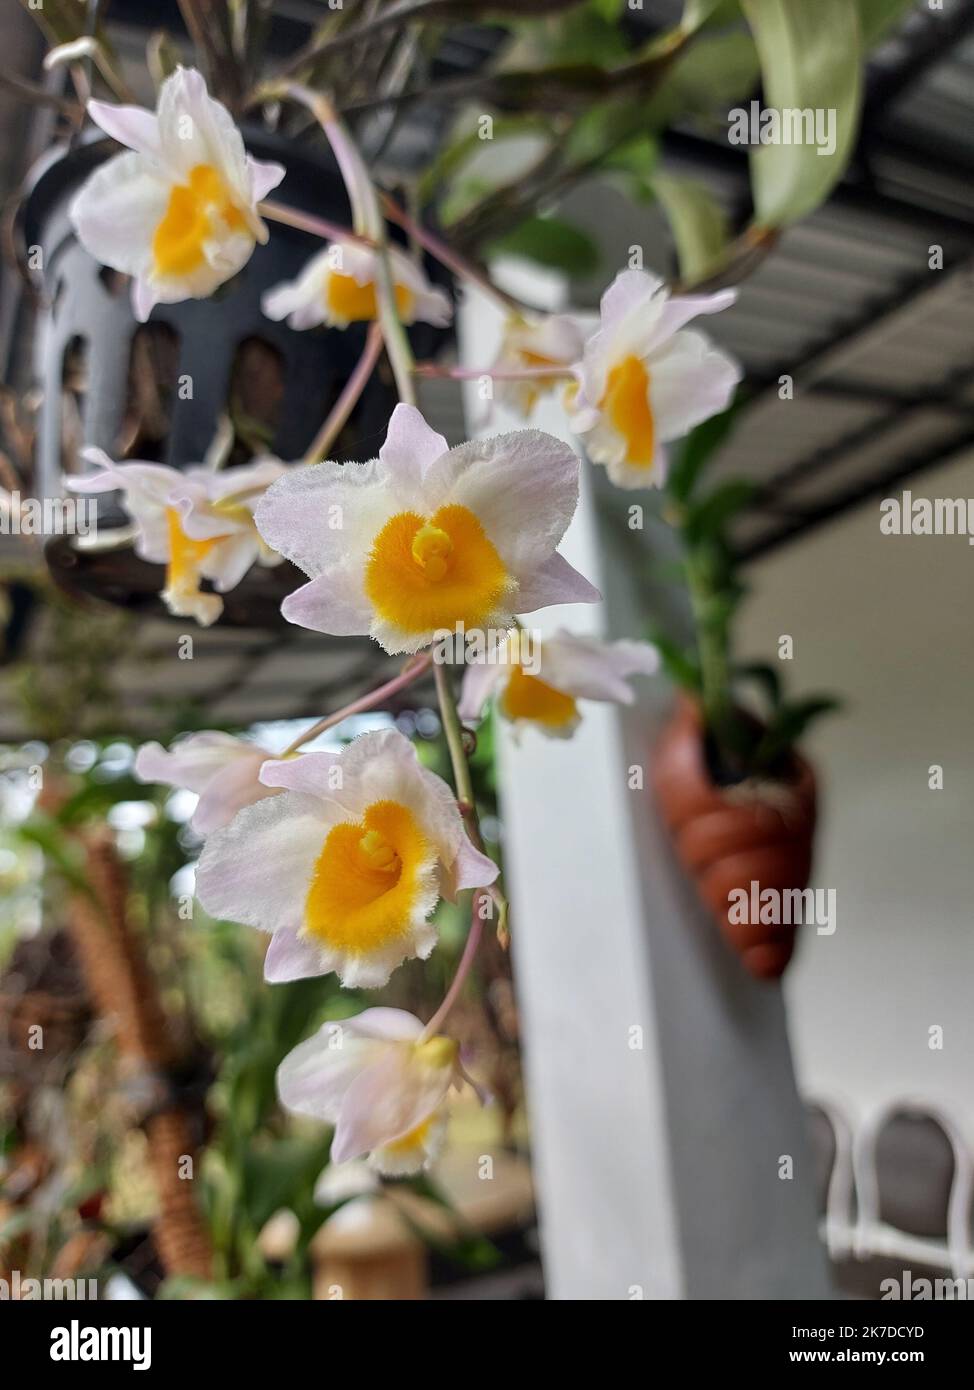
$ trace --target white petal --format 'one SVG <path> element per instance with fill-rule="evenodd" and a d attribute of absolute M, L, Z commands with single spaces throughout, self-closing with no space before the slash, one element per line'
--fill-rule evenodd
<path fill-rule="evenodd" d="M 453 305 L 448 294 L 440 287 L 432 287 L 427 290 L 416 292 L 408 323 L 423 322 L 438 327 L 447 327 L 453 320 Z"/>
<path fill-rule="evenodd" d="M 491 662 L 485 661 L 477 664 L 468 663 L 465 667 L 458 710 L 461 720 L 472 722 L 478 720 L 487 701 L 499 683 L 507 680 L 510 670 L 497 661 Z"/>
<path fill-rule="evenodd" d="M 143 108 L 129 105 L 119 105 L 91 99 L 87 105 L 87 111 L 92 120 L 108 135 L 131 150 L 157 159 L 160 152 L 158 125 L 156 114 Z"/>
<path fill-rule="evenodd" d="M 85 475 L 68 480 L 71 490 L 100 492 L 117 489 L 122 490 L 125 507 L 138 529 L 134 550 L 140 557 L 152 563 L 166 563 L 169 557 L 169 535 L 166 514 L 173 493 L 183 482 L 182 475 L 176 470 L 164 465 L 135 461 L 115 464 L 100 450 L 89 448 L 82 451 L 82 458 L 97 465 L 102 471 L 93 475 Z"/>
<path fill-rule="evenodd" d="M 241 505 L 253 510 L 259 501 L 259 490 L 268 488 L 280 477 L 288 471 L 288 466 L 270 454 L 254 459 L 248 463 L 213 472 L 207 469 L 201 470 L 198 476 L 204 481 L 208 497 L 215 502 L 244 493 L 248 494 L 246 498 L 241 498 Z"/>
<path fill-rule="evenodd" d="M 322 954 L 325 964 L 323 972 L 335 971 L 343 987 L 349 989 L 378 989 L 385 986 L 393 973 L 406 959 L 426 960 L 437 944 L 438 932 L 433 924 L 425 920 L 433 910 L 439 897 L 438 881 L 434 863 L 421 875 L 421 889 L 414 900 L 412 925 L 384 949 L 363 954 L 346 951 L 332 950 Z"/>
<path fill-rule="evenodd" d="M 661 308 L 662 297 L 659 293 L 665 285 L 661 278 L 643 270 L 629 269 L 619 273 L 611 284 L 602 295 L 600 306 L 601 327 L 610 329 L 615 327 L 635 309 L 646 308 L 658 295 Z"/>
<path fill-rule="evenodd" d="M 286 759 L 267 759 L 260 770 L 260 780 L 265 786 L 295 790 L 327 800 L 334 798 L 336 787 L 340 785 L 340 780 L 336 780 L 334 771 L 340 760 L 340 753 L 326 750 L 317 750 Z"/>
<path fill-rule="evenodd" d="M 464 834 L 462 820 L 452 791 L 442 779 L 421 766 L 412 743 L 395 728 L 365 733 L 352 741 L 342 752 L 339 759 L 342 775 L 341 801 L 351 813 L 361 816 L 369 805 L 385 800 L 391 800 L 408 807 L 443 864 L 451 864 Z"/>
<path fill-rule="evenodd" d="M 239 810 L 276 793 L 259 782 L 258 773 L 264 757 L 264 750 L 252 748 L 217 773 L 205 786 L 192 819 L 192 828 L 199 834 L 205 836 L 230 822 Z"/>
<path fill-rule="evenodd" d="M 307 262 L 296 280 L 281 283 L 265 293 L 262 299 L 262 310 L 266 316 L 276 321 L 287 318 L 291 327 L 297 330 L 308 328 L 325 322 L 328 316 L 326 292 L 328 278 L 332 270 L 331 247 L 326 247 Z"/>
<path fill-rule="evenodd" d="M 426 481 L 431 504 L 457 503 L 474 511 L 512 576 L 518 579 L 551 558 L 574 513 L 578 498 L 579 462 L 569 445 L 538 430 L 525 430 L 465 444 L 449 452 L 430 469 Z"/>
<path fill-rule="evenodd" d="M 373 614 L 361 586 L 361 579 L 346 570 L 336 570 L 313 579 L 287 596 L 281 606 L 281 614 L 287 621 L 311 630 L 338 636 L 364 636 L 369 634 Z"/>
<path fill-rule="evenodd" d="M 354 1037 L 370 1038 L 392 1041 L 415 1041 L 422 1035 L 425 1025 L 414 1015 L 402 1009 L 380 1006 L 368 1009 L 343 1021 L 342 1028 Z"/>
<path fill-rule="evenodd" d="M 318 326 L 326 321 L 326 307 L 323 295 L 310 294 L 303 290 L 299 282 L 284 282 L 262 295 L 261 306 L 263 314 L 274 322 L 287 319 L 289 327 L 296 331 L 300 331 Z"/>
<path fill-rule="evenodd" d="M 277 1070 L 277 1089 L 282 1103 L 288 1110 L 330 1123 L 336 1121 L 345 1092 L 362 1069 L 383 1055 L 382 1044 L 350 1033 L 343 1024 L 328 1022 L 312 1037 L 297 1046 L 284 1059 Z"/>
<path fill-rule="evenodd" d="M 167 752 L 158 742 L 151 742 L 138 749 L 134 766 L 135 775 L 142 781 L 173 786 L 200 793 L 218 772 L 242 756 L 262 752 L 256 746 L 219 731 L 203 731 L 178 738 Z"/>
<path fill-rule="evenodd" d="M 665 442 L 681 437 L 697 424 L 726 408 L 742 375 L 739 365 L 726 354 L 714 347 L 706 336 L 693 330 L 683 330 L 674 336 L 664 348 L 649 361 L 650 399 L 658 440 Z"/>
<path fill-rule="evenodd" d="M 282 983 L 305 978 L 315 977 L 327 973 L 330 968 L 324 959 L 321 949 L 305 935 L 294 929 L 285 927 L 279 930 L 272 935 L 264 960 L 264 979 L 270 983 Z"/>
<path fill-rule="evenodd" d="M 420 411 L 411 405 L 400 403 L 394 409 L 389 422 L 386 438 L 379 452 L 379 460 L 403 487 L 418 488 L 431 465 L 450 451 L 445 438 L 430 428 Z"/>
<path fill-rule="evenodd" d="M 192 617 L 201 627 L 208 627 L 218 620 L 223 611 L 223 601 L 219 596 L 183 586 L 177 587 L 170 586 L 162 590 L 160 596 L 170 614 L 179 617 Z"/>
<path fill-rule="evenodd" d="M 441 895 L 455 902 L 459 893 L 470 888 L 488 886 L 498 878 L 499 868 L 487 855 L 477 850 L 464 831 L 454 860 L 442 870 L 440 881 Z"/>
<path fill-rule="evenodd" d="M 657 649 L 648 643 L 624 640 L 611 643 L 560 631 L 542 644 L 540 677 L 546 683 L 567 694 L 581 698 L 630 704 L 634 697 L 626 677 L 636 674 L 654 674 L 660 665 Z"/>
<path fill-rule="evenodd" d="M 652 347 L 671 337 L 688 322 L 698 315 L 708 315 L 720 312 L 734 304 L 737 298 L 737 290 L 731 288 L 721 290 L 709 295 L 690 295 L 669 297 L 665 303 L 657 325 Z"/>
<path fill-rule="evenodd" d="M 329 1163 L 319 1176 L 314 1187 L 313 1195 L 316 1205 L 330 1207 L 340 1203 L 346 1203 L 355 1198 L 379 1192 L 382 1187 L 373 1171 L 365 1161 L 352 1160 L 342 1164 Z"/>
<path fill-rule="evenodd" d="M 560 553 L 555 553 L 542 565 L 522 580 L 517 602 L 517 611 L 522 614 L 534 612 L 544 607 L 560 604 L 582 602 L 587 603 L 601 601 L 601 593 L 563 558 Z"/>
<path fill-rule="evenodd" d="M 452 1082 L 452 1070 L 447 1067 L 431 1067 L 412 1063 L 409 1048 L 390 1048 L 382 1057 L 356 1077 L 346 1091 L 342 1101 L 332 1146 L 332 1155 L 337 1163 L 363 1155 L 409 1132 L 436 1110 L 445 1098 Z"/>
<path fill-rule="evenodd" d="M 131 296 L 132 307 L 134 316 L 138 322 L 143 323 L 147 322 L 154 306 L 158 301 L 155 290 L 149 281 L 137 277 L 132 283 Z"/>
<path fill-rule="evenodd" d="M 239 202 L 241 211 L 251 211 L 253 203 L 250 172 L 242 137 L 227 109 L 209 96 L 203 76 L 196 70 L 179 67 L 162 85 L 158 103 L 158 121 L 161 155 L 171 176 L 181 183 L 195 166 L 205 164 L 214 167 Z"/>
<path fill-rule="evenodd" d="M 200 561 L 200 574 L 212 582 L 218 593 L 228 593 L 240 583 L 256 562 L 259 546 L 256 534 L 243 534 L 232 536 L 216 544 Z"/>
<path fill-rule="evenodd" d="M 329 817 L 326 803 L 296 792 L 281 792 L 242 809 L 228 826 L 215 831 L 207 840 L 197 870 L 196 890 L 200 902 L 211 916 L 242 923 L 272 932 L 287 926 L 298 931 L 303 925 L 305 905 L 314 867 L 335 817 Z"/>
<path fill-rule="evenodd" d="M 388 1177 L 404 1177 L 420 1172 L 436 1160 L 444 1145 L 448 1126 L 448 1108 L 445 1104 L 434 1117 L 426 1120 L 426 1132 L 420 1140 L 407 1146 L 388 1146 L 374 1150 L 365 1164 L 366 1170 L 381 1174 Z"/>
<path fill-rule="evenodd" d="M 375 535 L 397 508 L 398 502 L 383 466 L 376 459 L 365 464 L 326 462 L 292 467 L 264 494 L 255 511 L 255 523 L 266 542 L 312 577 L 321 575 L 333 567 L 343 565 L 348 555 L 357 555 L 362 566 Z"/>
<path fill-rule="evenodd" d="M 247 155 L 246 160 L 250 177 L 251 195 L 255 202 L 260 202 L 275 188 L 281 183 L 287 173 L 284 166 L 276 162 L 256 160 L 253 156 Z"/>
<path fill-rule="evenodd" d="M 152 242 L 157 226 L 165 214 L 169 198 L 169 185 L 156 175 L 141 155 L 126 153 L 114 157 L 94 170 L 73 200 L 68 213 L 83 246 L 101 264 L 130 275 L 147 278 L 152 265 Z"/>

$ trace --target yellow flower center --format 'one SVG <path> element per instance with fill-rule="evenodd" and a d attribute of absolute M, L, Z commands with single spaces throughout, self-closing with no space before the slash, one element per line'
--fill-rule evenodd
<path fill-rule="evenodd" d="M 453 1067 L 459 1051 L 458 1044 L 454 1039 L 438 1034 L 422 1042 L 416 1044 L 414 1050 L 416 1060 L 429 1067 L 436 1068 Z"/>
<path fill-rule="evenodd" d="M 410 634 L 439 629 L 452 629 L 461 621 L 469 630 L 484 627 L 513 587 L 504 565 L 476 516 L 466 507 L 449 504 L 427 519 L 413 512 L 398 513 L 389 520 L 375 538 L 365 569 L 365 591 L 378 616 Z"/>
<path fill-rule="evenodd" d="M 205 257 L 204 244 L 214 236 L 218 219 L 234 231 L 247 231 L 246 217 L 234 203 L 217 170 L 211 165 L 199 164 L 190 171 L 187 185 L 173 185 L 166 211 L 153 236 L 152 249 L 155 272 L 159 275 L 177 276 L 188 275 L 203 264 Z"/>
<path fill-rule="evenodd" d="M 403 1135 L 383 1145 L 382 1150 L 389 1155 L 401 1158 L 409 1156 L 423 1149 L 430 1134 L 435 1116 L 435 1112 L 429 1116 Z"/>
<path fill-rule="evenodd" d="M 368 806 L 360 823 L 342 823 L 329 831 L 315 866 L 305 906 L 305 926 L 310 935 L 331 947 L 362 955 L 388 945 L 409 928 L 414 905 L 430 861 L 431 849 L 409 809 L 394 801 L 380 801 Z"/>
<path fill-rule="evenodd" d="M 535 368 L 554 368 L 561 365 L 557 360 L 547 355 L 539 353 L 522 347 L 519 352 L 520 359 L 524 366 Z"/>
<path fill-rule="evenodd" d="M 332 271 L 327 280 L 326 296 L 328 305 L 335 317 L 347 322 L 368 321 L 376 319 L 378 315 L 376 290 L 373 281 L 361 285 L 351 276 Z M 415 297 L 410 289 L 397 283 L 393 290 L 399 317 L 407 321 L 412 312 Z"/>
<path fill-rule="evenodd" d="M 600 406 L 613 426 L 626 442 L 626 463 L 637 466 L 649 466 L 653 460 L 655 441 L 654 421 L 649 399 L 649 374 L 643 362 L 637 356 L 628 356 L 609 371 L 605 391 Z"/>
<path fill-rule="evenodd" d="M 232 496 L 221 500 L 216 501 L 211 504 L 212 510 L 228 520 L 256 530 L 252 510 L 242 503 L 237 501 Z"/>
<path fill-rule="evenodd" d="M 574 699 L 544 682 L 540 679 L 525 672 L 522 666 L 516 665 L 512 670 L 499 702 L 502 713 L 510 720 L 522 719 L 534 721 L 550 728 L 562 728 L 573 722 L 577 716 L 577 706 Z"/>
<path fill-rule="evenodd" d="M 166 579 L 166 588 L 174 593 L 187 594 L 199 592 L 200 566 L 205 558 L 219 542 L 226 538 L 221 536 L 200 540 L 189 537 L 183 529 L 180 512 L 174 508 L 166 508 L 166 515 L 170 550 Z"/>

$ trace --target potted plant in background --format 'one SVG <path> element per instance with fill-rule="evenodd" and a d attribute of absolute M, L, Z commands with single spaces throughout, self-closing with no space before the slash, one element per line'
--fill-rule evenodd
<path fill-rule="evenodd" d="M 785 699 L 779 674 L 772 664 L 739 664 L 733 660 L 732 631 L 735 612 L 746 594 L 728 537 L 729 523 L 752 498 L 755 485 L 740 479 L 726 479 L 710 489 L 705 488 L 706 469 L 734 424 L 735 406 L 698 427 L 686 438 L 665 483 L 664 516 L 678 533 L 682 553 L 680 568 L 689 595 L 694 631 L 693 641 L 683 645 L 659 630 L 653 634 L 665 668 L 682 692 L 676 711 L 654 752 L 652 780 L 678 856 L 728 941 L 753 976 L 777 979 L 788 965 L 794 947 L 795 927 L 736 911 L 735 896 L 744 891 L 750 906 L 753 883 L 777 893 L 804 889 L 809 882 L 816 817 L 816 785 L 813 771 L 796 746 L 812 722 L 838 707 L 836 699 L 823 695 Z M 762 701 L 756 710 L 747 697 L 756 691 Z"/>

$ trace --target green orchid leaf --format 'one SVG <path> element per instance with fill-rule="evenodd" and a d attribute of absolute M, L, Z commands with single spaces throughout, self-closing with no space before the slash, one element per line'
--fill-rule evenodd
<path fill-rule="evenodd" d="M 487 252 L 492 255 L 503 254 L 519 256 L 573 275 L 585 275 L 593 273 L 599 266 L 599 254 L 595 242 L 584 232 L 561 218 L 551 217 L 533 217 L 527 219 L 511 231 L 490 244 Z"/>
<path fill-rule="evenodd" d="M 857 6 L 846 0 L 819 0 L 812 6 L 805 0 L 741 0 L 760 55 L 764 92 L 761 139 L 776 136 L 778 141 L 751 147 L 751 177 L 756 225 L 765 228 L 784 227 L 808 215 L 824 202 L 844 174 L 854 148 L 861 106 L 863 45 Z M 770 121 L 777 118 L 777 132 Z"/>
<path fill-rule="evenodd" d="M 704 184 L 670 175 L 657 175 L 653 180 L 653 188 L 667 215 L 677 249 L 681 280 L 690 286 L 711 274 L 719 263 L 729 243 L 729 227 L 727 213 Z"/>
<path fill-rule="evenodd" d="M 669 470 L 666 486 L 668 493 L 676 502 L 685 504 L 689 501 L 701 476 L 720 448 L 727 440 L 736 422 L 743 400 L 739 393 L 734 401 L 723 411 L 698 425 L 688 434 L 675 454 Z"/>

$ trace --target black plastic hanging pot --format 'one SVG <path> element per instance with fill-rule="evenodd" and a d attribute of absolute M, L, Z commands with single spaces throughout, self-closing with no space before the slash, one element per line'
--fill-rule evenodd
<path fill-rule="evenodd" d="M 243 462 L 254 453 L 269 452 L 286 461 L 300 460 L 363 352 L 366 325 L 298 332 L 263 316 L 260 297 L 273 286 L 294 279 L 325 243 L 312 234 L 273 222 L 268 243 L 257 247 L 243 270 L 210 299 L 156 305 L 147 324 L 137 324 L 131 309 L 129 279 L 99 265 L 78 242 L 67 213 L 75 194 L 94 168 L 119 148 L 102 136 L 54 152 L 35 169 L 21 216 L 21 231 L 28 252 L 40 247 L 43 299 L 36 335 L 35 371 L 44 392 L 38 428 L 37 488 L 44 498 L 63 495 L 62 473 L 85 470 L 77 456 L 64 457 L 64 421 L 76 409 L 83 445 L 103 448 L 113 459 L 140 458 L 182 469 L 200 465 L 224 416 L 246 422 L 247 444 L 237 446 L 230 462 Z M 116 495 L 99 498 L 99 537 L 94 545 L 70 535 L 50 538 L 45 551 L 54 580 L 69 593 L 91 595 L 137 611 L 162 614 L 160 568 L 140 560 L 124 541 L 130 522 Z M 245 143 L 255 157 L 280 161 L 288 171 L 272 200 L 292 209 L 350 227 L 350 209 L 341 176 L 330 154 L 297 147 L 286 138 L 244 130 Z M 305 579 L 287 563 L 274 568 L 254 567 L 241 584 L 226 595 L 222 623 L 263 629 L 284 626 L 279 603 Z M 333 450 L 332 457 L 363 459 L 376 455 L 396 398 L 384 361 L 369 382 Z M 419 324 L 409 332 L 418 357 L 431 355 L 445 331 Z M 444 272 L 430 263 L 426 272 L 443 284 Z"/>

